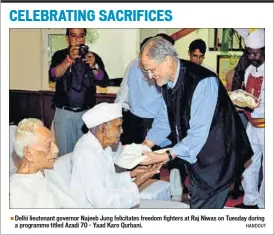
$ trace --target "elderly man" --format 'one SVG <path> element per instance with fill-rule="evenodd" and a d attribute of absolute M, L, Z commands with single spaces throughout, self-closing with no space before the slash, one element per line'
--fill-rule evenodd
<path fill-rule="evenodd" d="M 29 118 L 21 121 L 18 125 L 16 132 L 14 143 L 15 152 L 22 160 L 20 165 L 15 174 L 12 175 L 10 179 L 10 208 L 76 208 L 77 206 L 71 196 L 70 198 L 69 190 L 65 185 L 62 180 L 56 172 L 52 170 L 56 158 L 58 154 L 58 148 L 53 142 L 53 138 L 51 133 L 43 124 L 40 120 Z"/>
<path fill-rule="evenodd" d="M 246 110 L 245 113 L 248 119 L 247 132 L 254 154 L 251 159 L 251 163 L 243 173 L 243 178 L 242 185 L 245 193 L 244 197 L 243 204 L 239 205 L 240 208 L 264 208 L 264 177 L 258 191 L 259 177 L 259 173 L 262 164 L 264 170 L 264 119 L 265 115 L 264 110 L 264 93 L 265 89 L 264 82 L 264 73 L 265 51 L 264 29 L 257 29 L 244 37 L 247 57 L 250 64 L 245 72 L 244 83 L 245 91 L 256 97 L 261 103 L 253 110 Z"/>
<path fill-rule="evenodd" d="M 140 58 L 136 58 L 129 64 L 125 72 L 121 86 L 116 98 L 115 103 L 121 103 L 124 111 L 123 114 L 123 132 L 121 136 L 121 140 L 122 144 L 142 143 L 148 131 L 151 127 L 154 119 L 157 114 L 162 102 L 164 102 L 162 96 L 160 87 L 155 86 L 155 81 L 146 79 L 146 75 L 142 70 L 140 63 Z M 166 34 L 161 33 L 155 36 L 160 36 L 172 43 L 174 45 L 174 41 L 171 37 Z M 140 44 L 140 50 L 142 47 L 151 37 L 146 37 Z"/>
<path fill-rule="evenodd" d="M 114 165 L 113 153 L 111 147 L 113 145 L 119 143 L 122 130 L 122 106 L 119 104 L 113 104 L 101 103 L 85 113 L 83 116 L 83 120 L 90 131 L 79 139 L 73 152 L 72 159 L 72 169 L 70 187 L 73 192 L 75 197 L 81 203 L 81 207 L 88 208 L 132 208 L 140 203 L 139 187 L 154 175 L 159 172 L 159 166 L 157 165 L 150 167 L 138 167 L 131 171 L 116 173 Z M 135 176 L 135 180 L 131 179 Z"/>
<path fill-rule="evenodd" d="M 157 117 L 155 124 L 149 132 L 144 143 L 151 147 L 155 144 L 162 143 L 167 136 L 174 146 L 170 150 L 163 154 L 147 153 L 149 157 L 142 164 L 150 164 L 163 161 L 173 160 L 176 156 L 186 163 L 191 181 L 190 188 L 190 208 L 223 208 L 228 192 L 229 187 L 236 176 L 242 173 L 244 164 L 252 155 L 252 151 L 243 125 L 224 87 L 216 75 L 212 72 L 205 68 L 188 61 L 178 59 L 175 48 L 168 42 L 162 38 L 156 37 L 148 41 L 141 50 L 141 62 L 150 79 L 155 79 L 158 86 L 161 86 L 166 105 L 163 105 L 162 112 L 158 114 L 161 121 L 157 123 Z"/>
<path fill-rule="evenodd" d="M 123 114 L 123 132 L 121 136 L 121 141 L 123 144 L 142 143 L 147 134 L 148 130 L 152 127 L 154 118 L 156 117 L 163 102 L 164 102 L 161 91 L 161 87 L 155 86 L 155 81 L 147 79 L 145 74 L 142 70 L 140 62 L 140 58 L 135 58 L 129 65 L 124 75 L 120 90 L 114 103 L 121 103 L 124 109 Z M 184 165 L 179 163 L 181 162 L 176 160 L 169 163 L 168 168 L 170 171 L 171 190 L 172 200 L 181 200 L 183 192 L 182 182 L 186 179 L 186 174 Z M 155 36 L 160 36 L 174 45 L 176 43 L 168 34 L 160 33 Z M 140 49 L 151 38 L 149 37 L 144 39 L 140 45 Z M 154 178 L 160 178 L 160 174 L 154 176 Z M 155 150 L 159 148 L 158 146 L 154 146 Z"/>

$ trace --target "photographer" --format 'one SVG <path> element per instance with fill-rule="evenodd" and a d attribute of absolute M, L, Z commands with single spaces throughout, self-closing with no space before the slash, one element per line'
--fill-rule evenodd
<path fill-rule="evenodd" d="M 68 48 L 55 52 L 52 59 L 49 71 L 49 76 L 50 80 L 56 82 L 56 89 L 53 102 L 55 107 L 55 113 L 54 120 L 56 136 L 60 156 L 73 151 L 75 143 L 83 135 L 83 125 L 82 116 L 85 111 L 93 107 L 96 103 L 96 85 L 102 86 L 106 86 L 109 78 L 102 60 L 96 53 L 89 51 L 88 46 L 84 45 L 85 43 L 86 29 L 80 28 L 72 28 L 66 30 L 66 37 L 69 45 Z"/>

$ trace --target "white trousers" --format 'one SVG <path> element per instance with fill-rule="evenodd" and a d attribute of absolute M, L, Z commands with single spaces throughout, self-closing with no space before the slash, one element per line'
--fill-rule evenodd
<path fill-rule="evenodd" d="M 258 205 L 259 208 L 264 208 L 264 155 L 265 157 L 264 150 L 264 128 L 257 128 L 253 127 L 249 122 L 247 128 L 247 134 L 254 154 L 251 159 L 251 164 L 245 170 L 243 174 L 243 178 L 242 185 L 245 193 L 243 203 L 246 205 Z M 259 191 L 258 189 L 259 175 L 261 164 L 263 168 L 263 179 Z"/>

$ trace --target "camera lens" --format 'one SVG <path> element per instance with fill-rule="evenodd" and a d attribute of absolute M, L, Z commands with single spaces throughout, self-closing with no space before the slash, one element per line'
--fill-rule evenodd
<path fill-rule="evenodd" d="M 83 57 L 88 53 L 89 49 L 90 48 L 86 45 L 82 44 L 83 45 L 80 45 L 79 50 L 79 54 L 82 58 Z"/>

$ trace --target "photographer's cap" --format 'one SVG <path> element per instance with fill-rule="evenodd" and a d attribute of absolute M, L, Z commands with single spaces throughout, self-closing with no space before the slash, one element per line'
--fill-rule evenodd
<path fill-rule="evenodd" d="M 107 103 L 103 102 L 105 103 L 101 103 L 95 106 L 91 109 L 86 112 L 82 117 L 83 120 L 87 127 L 90 128 L 94 127 L 106 122 L 122 117 L 122 108 L 121 104 L 115 103 Z"/>

